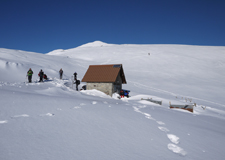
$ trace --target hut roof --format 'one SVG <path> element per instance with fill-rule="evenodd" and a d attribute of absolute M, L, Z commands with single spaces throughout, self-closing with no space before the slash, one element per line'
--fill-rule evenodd
<path fill-rule="evenodd" d="M 87 71 L 82 80 L 82 82 L 103 82 L 114 83 L 116 80 L 118 75 L 120 75 L 122 79 L 122 83 L 125 84 L 126 84 L 126 81 L 122 66 L 122 64 L 111 64 L 109 65 L 90 65 Z"/>

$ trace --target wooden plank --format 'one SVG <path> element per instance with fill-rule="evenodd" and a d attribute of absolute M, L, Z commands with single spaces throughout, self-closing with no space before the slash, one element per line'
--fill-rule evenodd
<path fill-rule="evenodd" d="M 157 104 L 162 105 L 162 101 L 153 100 L 152 98 L 150 99 L 143 99 L 143 98 L 140 100 L 146 100 Z"/>

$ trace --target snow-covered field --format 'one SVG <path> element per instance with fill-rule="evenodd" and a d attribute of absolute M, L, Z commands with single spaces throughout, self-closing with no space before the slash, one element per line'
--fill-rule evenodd
<path fill-rule="evenodd" d="M 99 41 L 95 41 L 76 48 L 65 50 L 60 49 L 44 54 L 0 48 L 0 160 L 68 160 L 72 159 L 87 160 L 145 160 L 149 159 L 160 160 L 164 159 L 175 160 L 181 159 L 188 160 L 222 160 L 225 156 L 225 96 L 225 47 L 178 45 L 121 45 L 107 44 Z M 117 99 L 116 95 L 110 97 L 96 90 L 84 91 L 75 91 L 71 84 L 71 77 L 74 72 L 78 72 L 78 79 L 82 79 L 89 65 L 96 64 L 122 64 L 127 82 L 122 88 L 131 90 L 130 98 Z M 184 110 L 174 109 L 169 109 L 169 101 L 173 104 L 197 104 L 193 113 Z M 38 73 L 41 69 L 48 75 L 49 80 L 42 83 L 38 83 Z M 34 71 L 33 83 L 27 83 L 26 73 L 30 67 Z M 162 101 L 162 105 L 158 105 L 140 98 L 150 98 Z M 59 79 L 58 72 L 62 68 L 64 73 L 63 81 Z M 80 87 L 86 83 L 81 83 Z"/>

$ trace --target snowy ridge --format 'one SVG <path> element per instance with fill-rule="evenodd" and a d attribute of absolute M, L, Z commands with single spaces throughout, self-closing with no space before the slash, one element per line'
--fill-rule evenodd
<path fill-rule="evenodd" d="M 52 51 L 46 54 L 51 55 L 59 55 L 64 53 L 64 50 L 62 49 L 59 49 Z"/>
<path fill-rule="evenodd" d="M 92 42 L 79 46 L 78 47 L 66 50 L 60 49 L 54 50 L 46 54 L 49 55 L 62 55 L 64 56 L 68 54 L 68 53 L 71 54 L 71 52 L 76 52 L 76 49 L 82 48 L 86 48 L 99 47 L 114 46 L 116 45 L 112 44 L 109 44 L 99 41 L 96 41 Z"/>
<path fill-rule="evenodd" d="M 99 47 L 108 46 L 112 46 L 112 44 L 108 44 L 100 41 L 93 41 L 95 42 L 91 42 L 80 46 L 78 47 Z"/>
<path fill-rule="evenodd" d="M 225 154 L 223 150 L 225 142 L 224 135 L 225 108 L 224 91 L 225 83 L 224 79 L 225 47 L 177 45 L 115 45 L 96 41 L 76 48 L 65 50 L 57 50 L 45 55 L 37 53 L 6 49 L 0 49 L 0 95 L 1 99 L 0 116 L 0 140 L 1 146 L 0 159 L 30 159 L 34 160 L 47 159 L 59 160 L 64 159 L 104 159 L 137 160 L 153 159 L 158 160 L 165 159 L 178 160 L 183 159 L 187 160 L 192 159 L 199 160 L 212 159 L 219 160 L 224 158 Z M 117 93 L 111 97 L 97 90 L 83 91 L 77 92 L 72 84 L 71 77 L 74 72 L 78 73 L 78 79 L 82 79 L 89 65 L 98 64 L 117 64 L 122 63 L 127 82 L 122 88 L 131 90 L 129 98 L 118 99 Z M 169 109 L 169 101 L 173 104 L 197 104 L 193 113 L 184 110 L 174 109 Z M 41 69 L 48 75 L 49 79 L 40 84 L 38 74 Z M 33 71 L 33 83 L 27 83 L 26 73 L 30 67 Z M 162 102 L 162 106 L 142 99 L 151 98 Z M 59 79 L 58 71 L 61 67 L 64 71 L 63 80 Z M 86 83 L 82 82 L 79 88 Z"/>

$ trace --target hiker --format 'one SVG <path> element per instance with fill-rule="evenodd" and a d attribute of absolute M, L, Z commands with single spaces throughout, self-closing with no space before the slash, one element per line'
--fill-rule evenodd
<path fill-rule="evenodd" d="M 33 71 L 30 69 L 32 68 L 30 68 L 27 73 L 28 78 L 28 82 L 31 83 L 32 81 L 32 77 Z"/>
<path fill-rule="evenodd" d="M 128 91 L 125 91 L 124 94 L 125 97 L 129 98 L 129 94 Z"/>
<path fill-rule="evenodd" d="M 76 82 L 77 78 L 77 73 L 75 71 L 74 75 L 74 79 Z"/>
<path fill-rule="evenodd" d="M 61 79 L 62 79 L 63 73 L 62 67 L 59 72 L 60 78 Z"/>
<path fill-rule="evenodd" d="M 122 90 L 121 89 L 120 94 L 121 98 L 124 98 L 124 91 Z"/>
<path fill-rule="evenodd" d="M 78 91 L 78 85 L 80 84 L 80 80 L 76 80 L 75 82 L 76 86 L 76 90 Z"/>
<path fill-rule="evenodd" d="M 43 82 L 43 78 L 44 72 L 41 70 L 43 69 L 41 69 L 38 75 L 40 78 L 39 82 Z"/>

